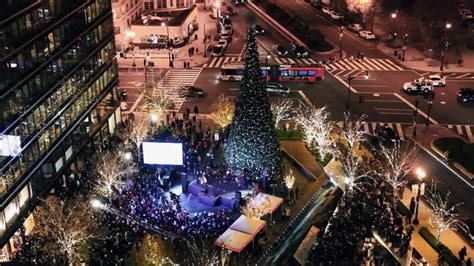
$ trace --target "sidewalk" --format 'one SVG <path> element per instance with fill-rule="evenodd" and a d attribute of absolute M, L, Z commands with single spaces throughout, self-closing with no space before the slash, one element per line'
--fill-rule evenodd
<path fill-rule="evenodd" d="M 172 49 L 173 54 L 175 55 L 174 68 L 184 68 L 184 62 L 189 60 L 191 67 L 198 67 L 206 63 L 210 57 L 210 53 L 207 53 L 207 57 L 204 57 L 205 45 L 203 41 L 204 37 L 204 27 L 207 35 L 213 36 L 216 32 L 216 20 L 209 17 L 209 11 L 204 9 L 204 5 L 200 3 L 196 4 L 198 8 L 197 22 L 199 26 L 198 30 L 194 33 L 190 43 L 182 47 Z M 144 60 L 147 56 L 147 52 L 149 53 L 150 61 L 154 62 L 154 68 L 169 68 L 169 49 L 139 49 L 136 47 L 133 53 L 131 52 L 127 53 L 126 58 L 118 57 L 119 68 L 133 68 L 133 62 L 135 62 L 137 68 L 143 68 Z M 188 49 L 193 47 L 199 51 L 189 58 Z M 206 48 L 210 46 L 212 42 L 206 42 Z M 194 41 L 194 35 L 197 34 L 198 39 Z"/>
<path fill-rule="evenodd" d="M 438 253 L 423 239 L 419 233 L 419 229 L 422 227 L 428 228 L 431 233 L 436 237 L 438 231 L 429 224 L 429 219 L 432 213 L 431 209 L 427 206 L 424 200 L 420 199 L 419 214 L 419 225 L 413 225 L 415 229 L 413 233 L 412 240 L 412 245 L 427 261 L 431 265 L 437 265 Z M 467 249 L 467 257 L 474 257 L 474 251 L 457 233 L 452 230 L 446 230 L 441 236 L 441 242 L 446 246 L 452 251 L 453 255 L 457 257 L 459 250 L 465 245 Z M 405 206 L 410 206 L 411 196 L 412 198 L 412 192 L 410 188 L 406 186 L 403 196 L 402 201 Z"/>

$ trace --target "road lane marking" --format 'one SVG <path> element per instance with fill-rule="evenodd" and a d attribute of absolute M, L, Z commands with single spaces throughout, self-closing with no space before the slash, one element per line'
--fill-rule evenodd
<path fill-rule="evenodd" d="M 405 70 L 399 66 L 389 59 L 384 59 L 384 61 L 388 64 L 392 66 L 397 70 Z"/>
<path fill-rule="evenodd" d="M 373 102 L 388 103 L 400 103 L 401 101 L 385 100 L 364 100 L 364 102 Z"/>
<path fill-rule="evenodd" d="M 351 86 L 364 87 L 371 87 L 378 88 L 389 87 L 385 85 L 362 85 L 356 84 L 358 85 L 353 85 Z"/>
<path fill-rule="evenodd" d="M 379 114 L 384 115 L 411 115 L 409 116 L 413 115 L 411 113 L 401 112 L 378 112 Z"/>
<path fill-rule="evenodd" d="M 396 126 L 398 134 L 401 138 L 402 139 L 404 139 L 404 133 L 400 123 L 396 123 Z"/>
<path fill-rule="evenodd" d="M 473 143 L 474 141 L 473 135 L 471 131 L 470 126 L 466 125 L 465 127 L 468 138 L 470 143 Z"/>
<path fill-rule="evenodd" d="M 466 76 L 470 75 L 472 73 L 466 73 L 462 75 L 456 77 L 456 79 L 459 79 Z"/>
<path fill-rule="evenodd" d="M 463 135 L 462 126 L 460 125 L 456 125 L 457 132 L 459 135 Z"/>
<path fill-rule="evenodd" d="M 450 129 L 453 129 L 453 125 L 448 125 L 449 130 Z"/>
<path fill-rule="evenodd" d="M 310 106 L 314 106 L 313 104 L 309 99 L 304 93 L 303 91 L 299 90 L 298 92 L 301 96 Z"/>
<path fill-rule="evenodd" d="M 418 110 L 418 114 L 422 115 L 423 117 L 428 118 L 427 114 L 419 109 L 420 108 L 417 108 L 410 102 L 401 96 L 397 93 L 392 94 L 394 95 L 402 101 L 409 106 L 414 110 Z M 429 121 L 434 124 L 439 124 L 439 122 L 434 119 L 431 117 L 430 116 Z"/>
<path fill-rule="evenodd" d="M 404 111 L 409 112 L 413 111 L 411 109 L 401 108 L 373 108 L 376 110 L 390 110 L 399 111 L 403 110 Z"/>

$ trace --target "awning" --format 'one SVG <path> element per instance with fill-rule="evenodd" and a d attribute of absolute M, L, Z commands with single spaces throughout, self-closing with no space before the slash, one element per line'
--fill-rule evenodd
<path fill-rule="evenodd" d="M 259 195 L 261 194 L 267 196 L 270 201 L 270 208 L 272 214 L 283 202 L 283 198 L 278 197 L 271 195 L 263 193 L 259 193 Z"/>
<path fill-rule="evenodd" d="M 215 245 L 220 247 L 224 247 L 225 248 L 233 251 L 239 253 L 251 242 L 254 237 L 254 235 L 247 234 L 242 232 L 231 229 L 227 229 L 215 242 Z"/>
<path fill-rule="evenodd" d="M 256 235 L 265 227 L 266 221 L 262 220 L 252 219 L 247 217 L 243 215 L 242 215 L 228 228 L 238 231 L 255 236 Z"/>

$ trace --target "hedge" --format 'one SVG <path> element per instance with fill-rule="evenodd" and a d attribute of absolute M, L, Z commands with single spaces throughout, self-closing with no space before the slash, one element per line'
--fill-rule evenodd
<path fill-rule="evenodd" d="M 410 210 L 405 206 L 401 200 L 398 200 L 397 205 L 397 209 L 399 213 L 403 216 L 408 216 L 410 214 Z"/>
<path fill-rule="evenodd" d="M 278 136 L 280 140 L 302 140 L 304 135 L 303 132 L 296 130 L 291 130 L 287 131 L 283 130 L 279 130 L 278 132 Z"/>
<path fill-rule="evenodd" d="M 431 233 L 426 227 L 421 227 L 419 231 L 419 233 L 422 237 L 434 250 L 438 252 L 438 254 L 444 254 L 445 260 L 449 265 L 458 265 L 459 262 L 456 256 L 454 256 L 450 249 L 441 243 L 438 243 L 438 242 L 437 238 L 433 235 Z"/>
<path fill-rule="evenodd" d="M 449 158 L 453 160 L 461 165 L 465 168 L 472 173 L 474 173 L 474 144 L 470 144 L 459 138 L 441 138 L 434 140 L 433 145 L 434 145 L 443 152 L 450 151 Z"/>

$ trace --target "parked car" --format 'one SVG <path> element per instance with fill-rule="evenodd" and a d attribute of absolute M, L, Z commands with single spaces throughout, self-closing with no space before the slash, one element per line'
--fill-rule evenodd
<path fill-rule="evenodd" d="M 340 20 L 344 19 L 344 16 L 341 14 L 337 12 L 333 11 L 329 13 L 329 15 L 332 19 L 336 20 Z"/>
<path fill-rule="evenodd" d="M 289 52 L 288 49 L 283 46 L 279 45 L 273 45 L 273 49 L 278 55 L 282 57 L 287 56 Z"/>
<path fill-rule="evenodd" d="M 230 43 L 233 37 L 233 33 L 222 33 L 220 37 L 220 39 L 225 39 L 229 42 L 227 43 Z"/>
<path fill-rule="evenodd" d="M 185 45 L 184 38 L 180 37 L 176 37 L 172 39 L 172 46 L 176 48 L 183 47 Z"/>
<path fill-rule="evenodd" d="M 254 30 L 255 34 L 260 35 L 264 34 L 264 30 L 262 26 L 258 24 L 255 24 L 253 27 L 253 32 Z"/>
<path fill-rule="evenodd" d="M 224 48 L 225 49 L 226 49 L 228 45 L 228 41 L 225 39 L 219 39 L 219 40 L 216 44 L 216 46 L 219 46 Z"/>
<path fill-rule="evenodd" d="M 375 34 L 370 31 L 366 31 L 362 30 L 363 31 L 359 31 L 359 36 L 367 40 L 372 40 L 376 39 L 376 38 Z"/>
<path fill-rule="evenodd" d="M 221 31 L 222 35 L 228 35 L 226 34 L 232 35 L 234 30 L 233 31 L 233 26 L 231 25 L 225 25 L 224 28 L 223 27 Z"/>
<path fill-rule="evenodd" d="M 221 16 L 220 20 L 220 24 L 223 24 L 220 26 L 225 27 L 225 25 L 232 25 L 232 22 L 230 18 L 228 17 L 230 16 Z"/>
<path fill-rule="evenodd" d="M 354 32 L 358 32 L 362 30 L 363 29 L 362 25 L 355 23 L 351 23 L 353 24 L 350 24 L 347 26 L 349 30 L 353 31 Z"/>
<path fill-rule="evenodd" d="M 386 126 L 377 126 L 374 132 L 376 136 L 383 145 L 392 145 L 397 142 L 401 140 L 400 136 L 395 132 L 395 130 L 385 125 Z"/>
<path fill-rule="evenodd" d="M 225 51 L 224 47 L 220 46 L 214 46 L 212 52 L 212 56 L 217 56 L 215 57 L 223 56 Z"/>
<path fill-rule="evenodd" d="M 205 97 L 206 95 L 204 91 L 200 88 L 193 86 L 183 86 L 179 89 L 178 93 L 180 97 Z"/>
<path fill-rule="evenodd" d="M 458 101 L 466 103 L 467 102 L 474 102 L 474 89 L 470 88 L 462 88 L 458 90 L 457 99 Z"/>
<path fill-rule="evenodd" d="M 301 45 L 295 42 L 292 42 L 290 45 L 290 53 L 294 56 L 298 58 L 302 58 L 309 57 L 309 53 L 307 49 Z"/>
<path fill-rule="evenodd" d="M 311 0 L 311 6 L 313 6 L 315 8 L 319 9 L 323 7 L 323 5 L 321 1 L 317 0 Z"/>
<path fill-rule="evenodd" d="M 416 80 L 418 81 L 408 82 L 404 83 L 403 87 L 403 91 L 407 92 L 408 93 L 428 94 L 433 92 L 433 83 L 429 81 L 423 80 Z"/>
<path fill-rule="evenodd" d="M 443 87 L 446 86 L 446 81 L 445 77 L 444 77 L 440 75 L 429 75 L 427 79 L 433 83 L 433 86 Z"/>
<path fill-rule="evenodd" d="M 323 13 L 328 14 L 328 16 L 330 12 L 335 10 L 331 9 L 333 8 L 328 7 L 324 6 L 326 7 L 322 7 L 322 9 L 321 9 Z"/>
<path fill-rule="evenodd" d="M 463 17 L 462 15 L 463 20 L 468 20 L 472 18 L 473 18 L 472 12 L 470 10 L 465 12 L 464 11 Z"/>
<path fill-rule="evenodd" d="M 239 6 L 244 5 L 245 1 L 243 0 L 234 0 L 231 2 L 235 5 Z"/>
<path fill-rule="evenodd" d="M 275 94 L 279 95 L 286 96 L 289 94 L 289 88 L 277 83 L 267 83 L 266 85 L 266 89 L 267 93 L 271 94 Z"/>

